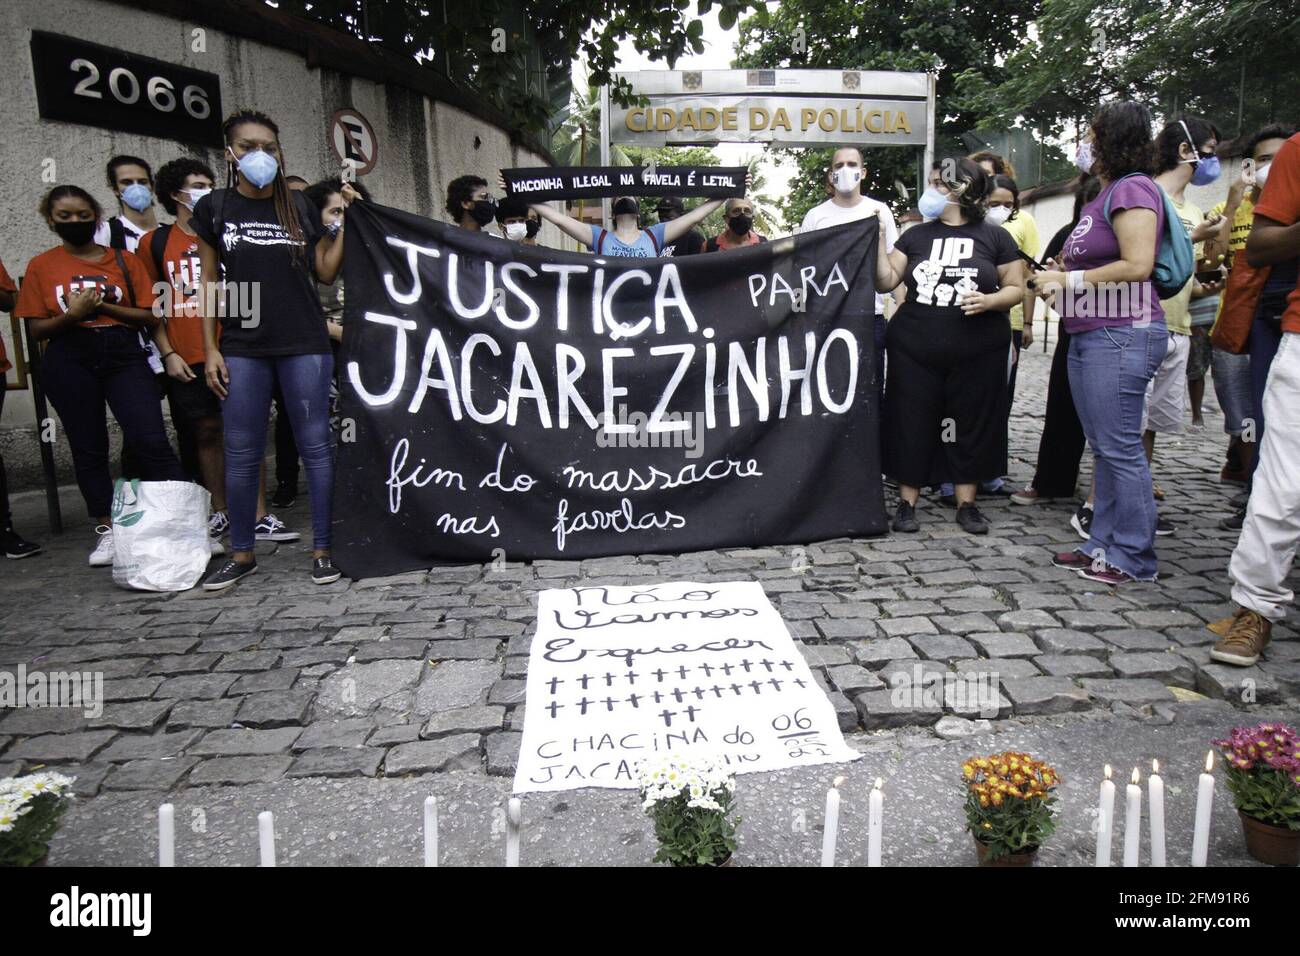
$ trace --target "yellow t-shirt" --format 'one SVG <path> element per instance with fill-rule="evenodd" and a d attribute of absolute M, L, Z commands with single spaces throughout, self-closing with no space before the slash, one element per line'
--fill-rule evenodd
<path fill-rule="evenodd" d="M 1254 204 L 1248 192 L 1242 198 L 1234 214 L 1228 242 L 1228 258 L 1224 264 L 1230 271 L 1232 263 L 1239 251 L 1244 249 L 1253 224 Z M 1226 208 L 1226 200 L 1218 203 L 1207 212 L 1207 219 L 1222 214 Z M 1216 323 L 1223 306 L 1223 298 L 1221 295 L 1216 316 Z"/>
<path fill-rule="evenodd" d="M 1018 248 L 1031 257 L 1038 259 L 1041 250 L 1038 230 L 1035 220 L 1027 210 L 1021 209 L 1014 218 L 1003 223 L 1003 228 L 1010 232 Z M 1013 331 L 1023 330 L 1023 306 L 1017 303 L 1010 312 L 1010 320 Z"/>
<path fill-rule="evenodd" d="M 1194 275 L 1174 297 L 1160 300 L 1165 313 L 1165 319 L 1169 332 L 1187 335 L 1191 335 L 1191 323 L 1189 307 L 1194 279 Z M 1197 205 L 1185 199 L 1181 204 L 1170 196 L 1171 203 L 1189 234 L 1206 216 Z M 1199 260 L 1201 253 L 1201 244 L 1197 243 L 1193 253 Z"/>

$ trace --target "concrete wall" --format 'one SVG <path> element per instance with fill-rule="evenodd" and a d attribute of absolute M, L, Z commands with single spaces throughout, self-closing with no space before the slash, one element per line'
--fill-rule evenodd
<path fill-rule="evenodd" d="M 220 75 L 223 112 L 251 106 L 268 114 L 279 124 L 287 171 L 312 181 L 337 173 L 337 164 L 326 138 L 334 110 L 353 107 L 369 120 L 378 140 L 378 165 L 363 181 L 378 202 L 442 220 L 446 184 L 458 175 L 474 172 L 494 183 L 498 167 L 548 165 L 549 159 L 513 143 L 510 131 L 456 107 L 395 83 L 381 83 L 335 70 L 310 67 L 300 52 L 226 33 L 208 25 L 105 0 L 10 0 L 0 6 L 0 62 L 4 62 L 4 90 L 0 100 L 0 169 L 0 256 L 16 279 L 30 258 L 57 241 L 35 210 L 49 183 L 42 181 L 43 160 L 54 160 L 57 182 L 78 184 L 91 191 L 111 213 L 118 207 L 104 179 L 104 162 L 118 153 L 140 155 L 156 167 L 183 154 L 206 158 L 224 185 L 225 167 L 220 150 L 39 118 L 30 49 L 31 31 L 45 30 Z M 0 421 L 0 447 L 14 488 L 40 481 L 30 391 L 9 389 Z M 0 313 L 0 327 L 11 358 L 15 353 L 8 316 Z M 539 240 L 546 245 L 561 246 L 559 232 L 546 223 Z M 193 29 L 205 29 L 205 52 L 192 51 Z M 66 443 L 60 443 L 61 471 L 67 477 Z M 158 206 L 160 221 L 169 219 Z"/>

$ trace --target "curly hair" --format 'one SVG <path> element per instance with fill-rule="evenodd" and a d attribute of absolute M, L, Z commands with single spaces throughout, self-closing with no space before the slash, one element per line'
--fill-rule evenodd
<path fill-rule="evenodd" d="M 342 193 L 343 183 L 339 176 L 309 185 L 302 193 L 315 205 L 318 210 L 323 212 L 331 196 Z M 350 183 L 364 201 L 370 201 L 371 197 L 368 189 L 358 181 Z"/>
<path fill-rule="evenodd" d="M 102 221 L 103 217 L 102 207 L 92 195 L 80 186 L 67 184 L 53 186 L 42 198 L 38 208 L 42 217 L 48 221 L 52 220 L 54 203 L 59 199 L 70 198 L 79 199 L 87 203 L 93 211 L 96 223 Z"/>
<path fill-rule="evenodd" d="M 934 162 L 931 169 L 941 171 L 941 178 L 957 202 L 969 223 L 983 222 L 987 210 L 986 201 L 991 189 L 989 176 L 978 163 L 965 156 L 952 156 Z"/>
<path fill-rule="evenodd" d="M 1112 182 L 1132 173 L 1154 174 L 1155 155 L 1151 132 L 1152 118 L 1148 109 L 1142 104 L 1132 101 L 1119 101 L 1106 104 L 1097 111 L 1090 123 L 1093 139 L 1094 171 Z"/>
<path fill-rule="evenodd" d="M 155 182 L 155 190 L 158 198 L 167 213 L 174 216 L 177 214 L 177 204 L 171 193 L 183 190 L 185 181 L 191 175 L 204 175 L 215 184 L 215 175 L 208 165 L 200 160 L 190 157 L 183 157 L 168 162 L 157 170 Z"/>
<path fill-rule="evenodd" d="M 472 201 L 474 191 L 489 184 L 481 177 L 473 174 L 469 174 L 454 179 L 448 184 L 445 209 L 453 222 L 459 223 L 465 212 L 462 203 Z"/>

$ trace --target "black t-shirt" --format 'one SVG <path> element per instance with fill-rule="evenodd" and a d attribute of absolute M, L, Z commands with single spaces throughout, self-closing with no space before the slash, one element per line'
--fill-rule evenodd
<path fill-rule="evenodd" d="M 323 231 L 316 206 L 298 192 L 291 192 L 305 242 L 298 261 L 292 255 L 292 238 L 278 222 L 274 199 L 249 199 L 234 189 L 216 190 L 195 204 L 192 226 L 196 234 L 217 251 L 226 283 L 238 283 L 239 295 L 227 292 L 227 302 L 238 301 L 241 313 L 222 316 L 219 349 L 226 355 L 260 357 L 326 353 L 330 351 L 328 334 L 314 279 L 314 248 Z M 259 299 L 253 300 L 242 292 L 256 282 Z M 254 322 L 247 319 L 254 303 L 257 308 Z M 221 205 L 218 223 L 217 199 Z"/>
<path fill-rule="evenodd" d="M 917 225 L 903 233 L 894 246 L 908 257 L 904 279 L 908 292 L 904 308 L 915 318 L 962 318 L 960 298 L 969 291 L 993 293 L 1000 289 L 997 267 L 1018 260 L 1017 246 L 1007 229 L 984 222 L 955 227 L 937 220 Z"/>
<path fill-rule="evenodd" d="M 665 245 L 662 255 L 667 256 L 678 256 L 698 254 L 703 251 L 705 242 L 704 236 L 697 230 L 693 229 L 673 243 Z"/>

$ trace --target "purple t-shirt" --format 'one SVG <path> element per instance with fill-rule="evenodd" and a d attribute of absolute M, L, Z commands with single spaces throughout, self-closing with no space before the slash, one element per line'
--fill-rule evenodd
<path fill-rule="evenodd" d="M 1113 217 L 1123 209 L 1146 208 L 1156 212 L 1156 245 L 1163 234 L 1165 216 L 1163 194 L 1158 184 L 1146 176 L 1134 176 L 1112 183 L 1082 209 L 1078 223 L 1062 247 L 1062 261 L 1065 271 L 1095 269 L 1121 259 L 1118 239 L 1105 215 L 1106 201 L 1110 198 L 1110 212 Z M 1101 328 L 1137 324 L 1164 323 L 1164 312 L 1152 282 L 1148 279 L 1138 283 L 1114 283 L 1101 286 L 1087 286 L 1073 293 L 1063 289 L 1058 298 L 1058 310 L 1068 332 L 1073 335 Z"/>

